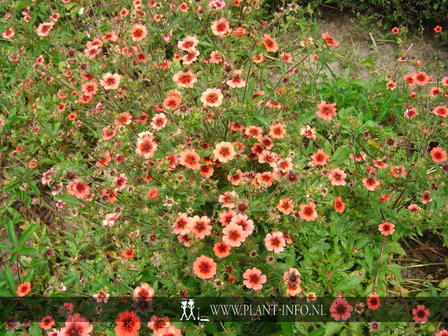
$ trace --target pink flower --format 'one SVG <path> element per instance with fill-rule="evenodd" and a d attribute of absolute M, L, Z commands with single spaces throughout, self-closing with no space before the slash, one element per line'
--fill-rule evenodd
<path fill-rule="evenodd" d="M 109 90 L 114 89 L 118 89 L 122 76 L 118 74 L 106 73 L 100 81 L 100 84 L 105 88 L 103 89 Z"/>
<path fill-rule="evenodd" d="M 247 288 L 255 290 L 260 290 L 263 286 L 263 285 L 266 281 L 266 275 L 263 275 L 261 271 L 260 270 L 256 268 L 251 268 L 253 269 L 248 269 L 244 272 L 243 277 L 243 278 L 247 280 L 244 280 L 243 283 Z"/>

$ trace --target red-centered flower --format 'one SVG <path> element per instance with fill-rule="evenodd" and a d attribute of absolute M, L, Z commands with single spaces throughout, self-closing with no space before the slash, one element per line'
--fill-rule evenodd
<path fill-rule="evenodd" d="M 335 168 L 329 172 L 328 177 L 332 185 L 338 186 L 342 186 L 346 185 L 346 181 L 344 180 L 347 176 L 347 174 L 343 171 L 338 168 Z"/>
<path fill-rule="evenodd" d="M 190 231 L 194 234 L 196 238 L 201 239 L 202 239 L 211 234 L 212 227 L 209 225 L 210 221 L 210 219 L 206 216 L 199 217 L 197 215 L 190 219 L 189 223 L 189 227 Z"/>
<path fill-rule="evenodd" d="M 221 38 L 227 35 L 231 31 L 229 23 L 226 19 L 225 17 L 213 22 L 211 28 L 213 34 Z"/>
<path fill-rule="evenodd" d="M 134 248 L 130 248 L 132 249 L 122 251 L 122 256 L 126 259 L 131 259 L 133 256 L 135 252 L 135 249 Z"/>
<path fill-rule="evenodd" d="M 367 299 L 367 305 L 369 309 L 374 310 L 378 309 L 380 305 L 380 300 L 378 296 L 374 294 L 371 294 Z"/>
<path fill-rule="evenodd" d="M 260 270 L 256 268 L 251 268 L 253 269 L 248 269 L 244 272 L 243 277 L 245 280 L 243 282 L 246 287 L 250 289 L 256 290 L 260 290 L 263 286 L 263 285 L 266 281 L 266 275 L 263 275 L 261 271 Z"/>
<path fill-rule="evenodd" d="M 173 80 L 179 87 L 186 88 L 193 88 L 195 83 L 197 82 L 196 73 L 195 75 L 191 69 L 190 69 L 186 72 L 179 71 L 174 75 L 173 76 Z"/>
<path fill-rule="evenodd" d="M 133 298 L 136 299 L 141 299 L 147 301 L 148 301 L 154 296 L 155 290 L 147 283 L 142 283 L 141 285 L 136 287 L 133 292 Z"/>
<path fill-rule="evenodd" d="M 238 247 L 242 244 L 241 243 L 245 241 L 248 235 L 247 234 L 240 225 L 233 223 L 232 223 L 228 225 L 223 229 L 224 236 L 223 237 L 223 241 L 227 244 L 233 247 Z"/>
<path fill-rule="evenodd" d="M 68 317 L 66 322 L 65 323 L 65 327 L 61 328 L 61 329 L 58 335 L 61 336 L 88 336 L 93 329 L 93 325 L 89 323 L 84 319 L 82 318 L 77 314 Z"/>
<path fill-rule="evenodd" d="M 267 51 L 270 52 L 274 53 L 278 51 L 278 45 L 274 38 L 273 38 L 268 34 L 264 34 L 262 41 Z"/>
<path fill-rule="evenodd" d="M 374 177 L 363 178 L 362 182 L 365 188 L 369 191 L 375 191 L 375 190 L 380 188 L 381 182 L 382 181 L 377 180 L 376 181 Z"/>
<path fill-rule="evenodd" d="M 275 253 L 280 253 L 284 251 L 286 245 L 286 241 L 285 240 L 282 232 L 277 231 L 277 232 L 270 233 L 266 235 L 265 240 L 265 244 L 268 251 L 272 251 Z"/>
<path fill-rule="evenodd" d="M 333 47 L 338 47 L 339 45 L 339 43 L 335 41 L 333 37 L 332 38 L 328 32 L 324 32 L 322 35 L 322 37 L 328 46 Z"/>
<path fill-rule="evenodd" d="M 317 105 L 318 109 L 316 112 L 315 112 L 317 116 L 323 120 L 328 121 L 332 120 L 333 117 L 337 115 L 336 103 L 327 104 L 326 101 L 322 101 Z"/>
<path fill-rule="evenodd" d="M 148 190 L 148 197 L 151 199 L 155 199 L 157 198 L 159 193 L 158 188 L 155 187 Z"/>
<path fill-rule="evenodd" d="M 313 165 L 318 166 L 324 166 L 328 161 L 330 156 L 323 151 L 322 149 L 318 149 L 316 153 L 315 153 L 311 156 L 312 162 Z"/>
<path fill-rule="evenodd" d="M 171 323 L 169 317 L 165 317 L 161 318 L 154 315 L 154 316 L 151 317 L 150 321 L 147 326 L 151 329 L 155 331 L 157 331 L 157 330 L 171 326 Z"/>
<path fill-rule="evenodd" d="M 233 144 L 229 142 L 221 142 L 216 145 L 216 146 L 213 152 L 214 158 L 218 160 L 223 163 L 225 163 L 231 160 L 235 157 L 236 153 Z"/>
<path fill-rule="evenodd" d="M 414 79 L 413 77 L 415 84 L 416 84 L 420 86 L 424 86 L 428 84 L 431 80 L 431 77 L 426 74 L 425 72 L 421 71 L 414 74 Z"/>
<path fill-rule="evenodd" d="M 447 159 L 447 153 L 443 148 L 439 147 L 434 147 L 430 152 L 432 160 L 436 163 L 441 163 L 446 161 Z"/>
<path fill-rule="evenodd" d="M 330 311 L 333 318 L 337 321 L 341 320 L 345 321 L 350 317 L 352 310 L 353 312 L 353 307 L 349 304 L 345 298 L 338 298 L 333 301 L 333 302 L 330 308 Z"/>
<path fill-rule="evenodd" d="M 180 153 L 180 158 L 179 163 L 191 169 L 196 170 L 200 169 L 200 157 L 195 150 L 186 149 Z"/>
<path fill-rule="evenodd" d="M 290 214 L 294 209 L 294 205 L 293 201 L 289 198 L 284 198 L 280 199 L 278 204 L 277 205 L 277 209 L 281 212 L 286 215 Z"/>
<path fill-rule="evenodd" d="M 448 331 L 444 329 L 442 329 L 441 331 L 440 329 L 438 336 L 448 336 Z"/>
<path fill-rule="evenodd" d="M 343 213 L 345 210 L 345 203 L 343 201 L 341 195 L 334 200 L 334 205 L 335 211 L 339 213 Z"/>
<path fill-rule="evenodd" d="M 195 49 L 195 47 L 199 44 L 199 40 L 194 36 L 188 36 L 183 39 L 179 41 L 177 45 L 179 49 L 189 52 Z"/>
<path fill-rule="evenodd" d="M 152 141 L 152 136 L 144 136 L 137 139 L 135 151 L 137 155 L 146 158 L 144 159 L 148 159 L 152 158 L 157 150 L 157 143 L 156 143 Z"/>
<path fill-rule="evenodd" d="M 144 25 L 140 24 L 135 24 L 131 33 L 132 38 L 134 42 L 136 42 L 140 41 L 145 38 L 148 34 L 148 30 L 147 29 Z"/>
<path fill-rule="evenodd" d="M 227 244 L 224 242 L 217 242 L 219 243 L 215 243 L 213 249 L 215 253 L 215 255 L 219 258 L 223 258 L 230 255 L 231 246 Z"/>
<path fill-rule="evenodd" d="M 434 27 L 434 31 L 437 33 L 440 33 L 441 32 L 443 28 L 439 25 L 436 25 L 435 29 Z"/>
<path fill-rule="evenodd" d="M 317 211 L 315 209 L 316 205 L 314 202 L 310 202 L 307 204 L 302 204 L 298 207 L 300 207 L 299 215 L 302 220 L 309 221 L 313 221 L 317 219 L 318 217 Z"/>
<path fill-rule="evenodd" d="M 187 235 L 190 231 L 190 224 L 189 224 L 191 220 L 187 215 L 186 213 L 179 213 L 178 215 L 180 215 L 178 217 L 175 221 L 172 226 L 173 228 L 173 232 L 176 234 Z"/>
<path fill-rule="evenodd" d="M 198 257 L 197 257 L 193 265 L 193 269 L 196 276 L 202 279 L 206 280 L 212 278 L 216 273 L 216 264 L 212 258 L 207 257 L 203 255 L 202 255 Z"/>
<path fill-rule="evenodd" d="M 16 292 L 19 297 L 23 297 L 30 293 L 31 289 L 31 285 L 30 282 L 25 282 L 21 284 L 18 287 Z"/>
<path fill-rule="evenodd" d="M 135 313 L 134 311 L 125 311 L 121 312 L 116 320 L 117 325 L 115 328 L 115 332 L 116 336 L 136 336 L 139 329 L 140 329 L 141 325 L 139 317 Z"/>
<path fill-rule="evenodd" d="M 219 89 L 213 88 L 209 88 L 203 92 L 200 99 L 204 107 L 218 107 L 222 104 L 223 100 L 223 95 L 221 90 Z"/>
<path fill-rule="evenodd" d="M 154 332 L 153 336 L 181 336 L 181 330 L 173 326 L 168 326 L 170 327 L 165 327 L 157 330 L 157 331 Z"/>
<path fill-rule="evenodd" d="M 426 323 L 428 320 L 428 316 L 430 316 L 430 311 L 423 305 L 418 305 L 416 309 L 415 307 L 412 311 L 413 317 L 415 322 L 422 323 Z"/>
<path fill-rule="evenodd" d="M 49 330 L 55 323 L 55 321 L 51 316 L 47 316 L 43 318 L 42 317 L 41 324 L 40 322 L 39 327 L 45 330 Z"/>
<path fill-rule="evenodd" d="M 395 229 L 395 225 L 389 222 L 383 222 L 378 226 L 378 230 L 385 236 L 391 235 L 394 233 Z"/>
<path fill-rule="evenodd" d="M 107 90 L 118 89 L 122 76 L 118 74 L 106 73 L 102 78 L 100 81 L 101 86 L 103 86 L 103 88 Z"/>
<path fill-rule="evenodd" d="M 42 36 L 43 37 L 47 36 L 52 29 L 54 24 L 53 22 L 46 22 L 39 24 L 39 26 L 35 30 L 38 36 Z"/>
<path fill-rule="evenodd" d="M 445 118 L 448 116 L 448 107 L 445 105 L 439 105 L 441 106 L 437 106 L 433 109 L 432 113 L 434 113 L 434 114 L 442 117 Z"/>

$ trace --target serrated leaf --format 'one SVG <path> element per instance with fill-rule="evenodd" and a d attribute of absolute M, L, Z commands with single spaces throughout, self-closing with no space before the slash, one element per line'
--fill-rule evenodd
<path fill-rule="evenodd" d="M 321 336 L 325 335 L 325 330 L 324 328 L 321 328 L 317 329 L 310 333 L 309 336 Z"/>
<path fill-rule="evenodd" d="M 338 290 L 343 291 L 348 291 L 357 288 L 364 278 L 361 276 L 355 274 L 351 274 L 353 275 L 350 275 L 342 281 L 340 283 L 337 287 Z"/>
<path fill-rule="evenodd" d="M 439 288 L 444 289 L 448 287 L 448 278 L 446 278 L 442 280 L 439 285 Z"/>
<path fill-rule="evenodd" d="M 294 336 L 293 325 L 291 322 L 281 322 L 280 325 L 281 323 L 282 334 L 285 336 Z"/>
<path fill-rule="evenodd" d="M 31 326 L 29 330 L 30 335 L 33 336 L 42 336 L 42 331 L 38 324 L 38 322 L 32 322 Z"/>
<path fill-rule="evenodd" d="M 332 336 L 339 332 L 342 329 L 343 325 L 342 323 L 330 322 L 328 323 L 327 323 L 325 328 L 325 332 L 324 336 Z"/>
<path fill-rule="evenodd" d="M 335 164 L 339 164 L 343 163 L 349 159 L 349 154 L 350 156 L 351 151 L 350 147 L 346 145 L 339 147 L 333 155 L 332 154 L 331 161 L 334 162 Z"/>
<path fill-rule="evenodd" d="M 390 252 L 401 255 L 406 255 L 406 253 L 405 251 L 398 242 L 388 242 L 386 246 L 387 247 L 387 251 Z"/>

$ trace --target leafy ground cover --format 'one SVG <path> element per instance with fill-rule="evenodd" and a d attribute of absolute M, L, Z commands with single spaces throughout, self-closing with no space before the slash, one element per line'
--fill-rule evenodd
<path fill-rule="evenodd" d="M 293 3 L 265 21 L 262 1 L 64 1 L 2 1 L 0 118 L 1 248 L 0 296 L 113 297 L 301 297 L 336 297 L 447 296 L 447 149 L 448 80 L 445 67 L 436 54 L 431 60 L 412 57 L 403 26 L 381 32 L 383 39 L 372 38 L 374 47 L 383 40 L 398 46 L 399 54 L 391 66 L 375 67 L 375 54 L 368 53 L 357 63 L 350 51 L 331 31 L 319 31 L 310 10 Z M 346 314 L 335 312 L 335 323 L 183 323 L 179 322 L 149 323 L 128 312 L 113 321 L 93 324 L 81 320 L 49 323 L 2 321 L 1 334 L 28 332 L 33 335 L 117 334 L 192 335 L 292 334 L 303 335 L 361 335 L 378 332 L 383 335 L 444 335 L 444 325 L 410 317 L 413 322 L 367 323 L 344 322 Z M 431 37 L 442 41 L 444 28 L 436 25 Z M 126 333 L 123 321 L 133 321 Z"/>

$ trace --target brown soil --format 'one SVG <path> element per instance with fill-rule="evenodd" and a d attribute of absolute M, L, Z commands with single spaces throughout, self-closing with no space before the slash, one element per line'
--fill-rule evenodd
<path fill-rule="evenodd" d="M 422 68 L 426 67 L 437 70 L 430 73 L 435 79 L 448 76 L 448 57 L 447 48 L 439 48 L 435 45 L 434 40 L 433 33 L 428 31 L 420 38 L 415 37 L 410 40 L 405 40 L 400 44 L 396 44 L 396 37 L 388 34 L 387 40 L 382 40 L 380 36 L 380 27 L 375 26 L 374 23 L 369 24 L 362 24 L 359 19 L 352 19 L 352 14 L 331 9 L 323 8 L 323 15 L 318 21 L 318 33 L 329 32 L 331 36 L 340 43 L 339 48 L 346 51 L 347 57 L 341 60 L 336 64 L 334 71 L 338 73 L 342 73 L 348 64 L 358 64 L 369 57 L 375 64 L 373 68 L 383 74 L 390 74 L 394 69 L 398 59 L 410 48 L 406 56 L 407 59 L 421 60 L 423 63 Z M 352 69 L 354 77 L 366 75 L 369 71 L 364 66 L 357 69 Z M 415 71 L 413 66 L 400 62 L 401 66 L 409 69 L 409 71 Z"/>

